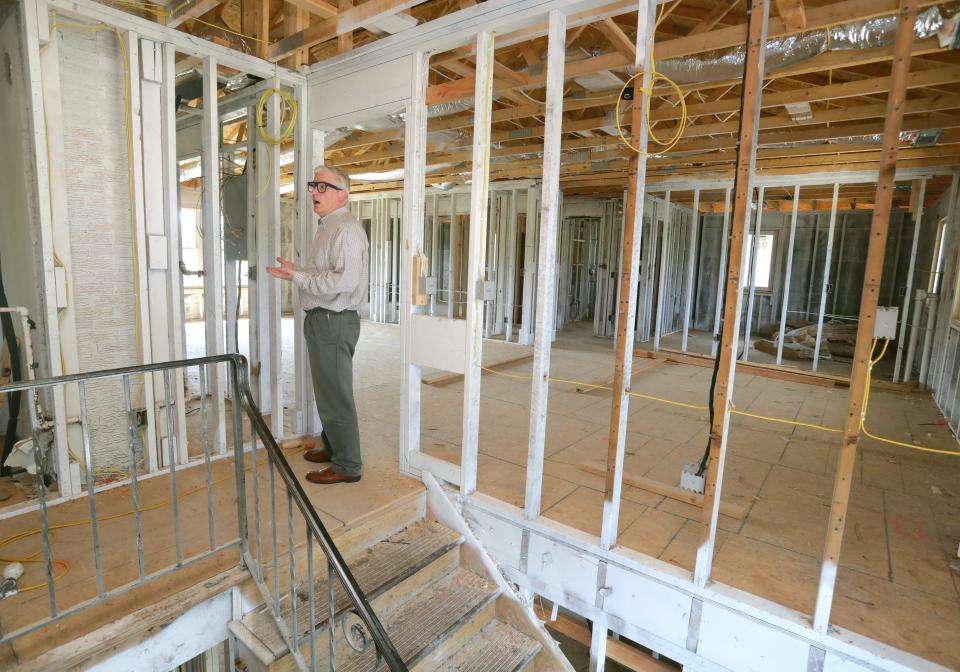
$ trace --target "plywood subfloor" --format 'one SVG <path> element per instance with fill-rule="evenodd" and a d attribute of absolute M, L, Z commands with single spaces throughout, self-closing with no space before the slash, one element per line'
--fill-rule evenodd
<path fill-rule="evenodd" d="M 835 624 L 946 665 L 960 668 L 960 655 L 952 645 L 960 626 L 960 564 L 954 557 L 960 534 L 960 458 L 909 451 L 865 439 L 858 457 L 848 525 L 846 529 L 833 618 Z M 715 579 L 811 615 L 813 608 L 839 445 L 837 434 L 736 416 L 732 424 L 722 499 L 747 507 L 743 520 L 721 516 L 714 575 Z M 610 392 L 577 393 L 575 385 L 553 383 L 550 390 L 543 500 L 543 515 L 594 534 L 599 532 L 604 480 L 577 468 L 585 461 L 606 459 L 610 405 Z M 519 506 L 523 504 L 530 400 L 530 383 L 492 374 L 483 374 L 478 490 Z M 671 406 L 632 397 L 628 424 L 626 472 L 677 485 L 682 464 L 700 459 L 706 442 L 707 412 Z M 618 543 L 691 570 L 702 529 L 698 507 L 625 486 Z M 847 391 L 738 374 L 734 399 L 737 408 L 755 413 L 840 428 L 847 401 Z M 395 326 L 364 324 L 357 360 L 359 409 L 364 426 L 399 427 L 399 367 L 381 365 L 398 359 L 399 336 Z M 868 423 L 872 432 L 901 440 L 954 450 L 958 447 L 928 395 L 874 391 Z M 422 447 L 426 452 L 459 462 L 463 399 L 461 383 L 441 388 L 422 386 Z M 575 324 L 560 335 L 553 347 L 552 377 L 593 382 L 612 376 L 613 357 L 609 340 L 592 338 L 588 324 Z M 711 369 L 636 359 L 635 392 L 698 404 L 706 402 Z M 507 356 L 517 346 L 486 342 L 484 360 Z M 511 376 L 530 376 L 529 362 L 508 369 Z"/>
<path fill-rule="evenodd" d="M 833 617 L 833 623 L 948 666 L 960 668 L 960 654 L 951 646 L 960 627 L 960 573 L 955 555 L 960 533 L 960 458 L 925 454 L 864 439 L 858 455 L 849 521 L 846 529 Z M 742 521 L 721 515 L 714 578 L 808 614 L 812 613 L 839 444 L 836 434 L 739 417 L 733 419 L 722 499 L 747 507 Z M 543 503 L 544 515 L 595 534 L 599 531 L 603 480 L 577 468 L 585 461 L 606 459 L 610 392 L 577 393 L 575 385 L 554 383 L 550 390 Z M 365 450 L 365 480 L 372 469 L 386 478 L 396 473 L 399 427 L 399 332 L 395 326 L 364 323 L 356 357 L 355 384 Z M 529 382 L 485 373 L 482 384 L 479 490 L 518 505 L 523 501 L 530 400 Z M 632 398 L 627 438 L 626 472 L 676 485 L 682 464 L 700 459 L 706 440 L 706 412 Z M 619 544 L 691 570 L 702 530 L 699 508 L 625 486 Z M 739 374 L 733 399 L 738 409 L 839 428 L 848 392 Z M 874 433 L 956 451 L 957 446 L 928 395 L 877 391 L 872 396 L 868 425 Z M 613 357 L 610 340 L 592 338 L 588 324 L 573 324 L 554 343 L 551 376 L 594 383 L 612 377 Z M 441 387 L 423 386 L 422 446 L 425 451 L 458 463 L 462 428 L 462 384 Z M 638 392 L 696 404 L 705 404 L 711 369 L 636 359 L 633 389 Z M 293 321 L 283 320 L 284 398 L 292 404 Z M 484 361 L 495 361 L 518 353 L 516 345 L 485 341 Z M 510 375 L 530 376 L 529 362 L 507 369 Z M 361 505 L 343 501 L 343 509 Z"/>

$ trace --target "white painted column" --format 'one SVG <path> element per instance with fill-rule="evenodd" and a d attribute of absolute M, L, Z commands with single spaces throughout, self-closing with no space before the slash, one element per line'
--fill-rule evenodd
<path fill-rule="evenodd" d="M 903 300 L 903 305 L 897 341 L 897 347 L 893 378 L 894 382 L 904 382 L 910 378 L 908 374 L 901 375 L 901 371 L 907 338 L 907 332 L 910 315 L 910 307 L 913 291 L 913 286 L 920 232 L 927 177 L 923 177 L 920 181 L 919 195 L 917 201 L 917 210 L 915 215 L 910 257 L 908 269 L 906 289 Z M 909 361 L 906 366 L 908 371 L 910 367 Z"/>
<path fill-rule="evenodd" d="M 455 267 L 455 258 L 458 258 L 457 246 L 459 242 L 458 228 L 456 218 L 456 200 L 457 194 L 454 192 L 450 194 L 450 232 L 449 239 L 450 243 L 449 258 L 449 264 L 447 274 L 447 285 L 448 289 L 447 294 L 448 299 L 447 306 L 447 318 L 454 319 L 454 306 L 456 302 L 454 269 Z"/>
<path fill-rule="evenodd" d="M 58 308 L 55 251 L 60 260 L 69 283 L 71 265 L 69 221 L 66 198 L 54 204 L 50 191 L 65 183 L 65 170 L 59 72 L 58 37 L 49 31 L 49 19 L 41 2 L 26 2 L 21 4 L 25 29 L 24 37 L 26 62 L 30 88 L 29 94 L 28 141 L 34 158 L 36 173 L 28 183 L 36 188 L 31 191 L 30 199 L 38 217 L 42 291 L 48 360 L 47 375 L 54 376 L 78 372 L 79 366 L 74 307 L 68 304 L 61 314 Z M 79 414 L 79 400 L 75 389 L 66 392 L 62 389 L 53 391 L 54 452 L 53 457 L 60 496 L 80 494 L 82 480 L 79 470 L 71 470 L 68 445 L 76 446 L 79 455 L 81 440 L 79 427 L 67 429 L 66 416 Z M 37 376 L 45 375 L 42 368 Z"/>
<path fill-rule="evenodd" d="M 827 238 L 826 256 L 824 266 L 818 317 L 817 332 L 812 367 L 813 372 L 817 370 L 822 342 L 822 333 L 826 304 L 827 294 L 830 278 L 830 270 L 835 229 L 838 201 L 839 183 L 834 183 L 831 210 Z"/>
<path fill-rule="evenodd" d="M 514 189 L 509 192 L 510 201 L 507 215 L 506 238 L 504 245 L 507 254 L 505 285 L 505 340 L 508 342 L 512 341 L 513 331 L 514 305 L 517 250 L 517 205 L 518 191 Z"/>
<path fill-rule="evenodd" d="M 482 352 L 482 332 L 484 324 L 484 303 L 482 295 L 478 293 L 485 278 L 485 258 L 488 208 L 487 207 L 494 49 L 494 34 L 486 30 L 477 35 L 476 52 L 476 80 L 473 137 L 473 162 L 470 207 L 470 227 L 468 260 L 465 276 L 467 285 L 464 389 L 464 409 L 462 431 L 461 494 L 467 496 L 476 491 L 479 429 Z"/>
<path fill-rule="evenodd" d="M 306 188 L 306 182 L 312 180 L 314 165 L 322 163 L 325 151 L 325 133 L 311 130 L 308 111 L 309 89 L 304 85 L 298 89 L 297 96 L 299 107 L 298 122 L 295 147 L 297 183 L 296 187 L 297 215 L 294 226 L 294 263 L 302 265 L 307 255 L 315 232 L 316 224 L 312 195 Z M 296 397 L 295 432 L 313 436 L 321 432 L 321 425 L 314 401 L 314 394 L 303 329 L 305 316 L 298 291 L 293 291 L 294 328 L 295 385 Z M 373 249 L 371 240 L 371 259 Z"/>
<path fill-rule="evenodd" d="M 713 338 L 711 349 L 711 356 L 715 356 L 717 351 L 722 310 L 723 296 L 728 250 L 728 244 L 727 239 L 729 235 L 730 219 L 730 202 L 731 190 L 728 186 L 725 191 L 722 232 L 721 237 L 721 255 L 719 266 L 714 319 Z"/>
<path fill-rule="evenodd" d="M 531 404 L 524 514 L 526 519 L 535 519 L 540 515 L 548 403 L 550 362 L 555 306 L 554 297 L 556 277 L 554 271 L 557 250 L 556 237 L 559 209 L 559 180 L 561 156 L 561 134 L 563 118 L 563 93 L 565 52 L 566 16 L 557 9 L 549 13 L 544 151 L 544 161 L 540 216 L 541 228 L 537 287 L 536 320 L 532 369 Z"/>
<path fill-rule="evenodd" d="M 654 350 L 658 352 L 660 341 L 664 309 L 663 306 L 666 294 L 665 289 L 667 274 L 666 270 L 669 258 L 668 249 L 670 237 L 669 233 L 671 225 L 671 192 L 668 188 L 665 194 L 664 201 L 664 213 L 662 233 L 662 238 L 657 287 L 657 303 L 655 319 L 654 342 Z M 652 247 L 651 253 L 656 250 Z"/>
<path fill-rule="evenodd" d="M 794 251 L 796 228 L 798 213 L 800 186 L 796 185 L 794 189 L 792 210 L 787 248 L 787 254 L 785 274 L 782 292 L 782 301 L 779 336 L 777 349 L 776 364 L 780 365 L 782 361 L 783 343 L 785 335 L 788 312 L 789 299 Z"/>
<path fill-rule="evenodd" d="M 179 171 L 176 146 L 177 137 L 175 101 L 176 97 L 176 74 L 175 59 L 176 51 L 173 45 L 166 43 L 162 45 L 162 76 L 161 99 L 163 214 L 167 243 L 167 261 L 166 282 L 168 301 L 165 325 L 170 359 L 185 359 L 183 331 L 183 295 L 182 278 L 179 267 L 181 252 L 179 213 Z M 177 412 L 175 417 L 178 457 L 181 462 L 189 461 L 185 413 L 184 382 L 184 370 L 177 370 L 174 375 L 174 402 Z"/>
<path fill-rule="evenodd" d="M 438 203 L 440 197 L 439 193 L 435 193 L 432 198 L 431 237 L 430 268 L 430 274 L 433 278 L 435 288 L 439 286 L 439 272 L 442 267 L 441 248 L 440 243 L 441 227 L 439 222 Z M 429 303 L 429 314 L 434 316 L 436 309 L 436 303 L 438 292 L 436 291 L 430 296 Z"/>
<path fill-rule="evenodd" d="M 630 396 L 638 298 L 638 285 L 636 281 L 640 268 L 640 257 L 643 228 L 643 213 L 646 202 L 646 168 L 648 140 L 648 127 L 646 115 L 641 115 L 640 129 L 632 135 L 640 152 L 637 160 L 634 188 L 635 200 L 632 220 L 628 221 L 625 216 L 630 207 L 625 203 L 624 239 L 626 239 L 627 227 L 632 227 L 632 244 L 630 248 L 630 281 L 626 298 L 618 293 L 617 310 L 619 315 L 621 301 L 627 300 L 626 324 L 617 326 L 618 330 L 623 329 L 624 348 L 622 386 L 612 393 L 619 396 L 619 403 L 612 412 L 611 430 L 616 427 L 616 438 L 608 446 L 608 468 L 607 490 L 603 504 L 600 543 L 604 549 L 612 548 L 616 542 L 622 492 L 623 471 Z M 635 70 L 644 71 L 649 57 L 647 44 L 655 25 L 656 2 L 641 0 L 638 13 Z M 606 636 L 595 640 L 591 650 L 591 671 L 602 670 L 605 657 Z M 652 74 L 647 70 L 642 77 L 642 90 L 650 90 Z M 634 100 L 634 105 L 645 105 L 644 98 Z M 609 477 L 611 454 L 613 465 L 613 478 Z M 602 596 L 598 590 L 598 606 L 602 606 Z M 618 288 L 623 284 L 622 275 L 617 278 Z M 622 250 L 622 258 L 626 262 L 626 250 Z M 598 589 L 603 581 L 601 576 L 598 581 Z M 653 227 L 656 220 L 652 217 Z M 621 274 L 628 270 L 621 269 Z"/>
<path fill-rule="evenodd" d="M 522 345 L 531 345 L 533 341 L 533 331 L 532 327 L 536 276 L 536 255 L 538 235 L 537 208 L 538 187 L 531 185 L 527 187 L 526 196 L 524 266 L 523 271 L 524 279 L 521 312 L 521 325 L 518 340 Z"/>
<path fill-rule="evenodd" d="M 217 91 L 217 63 L 214 56 L 206 56 L 203 65 L 203 100 L 201 165 L 203 185 L 201 205 L 203 242 L 202 247 L 204 273 L 204 312 L 206 356 L 222 354 L 224 346 L 224 312 L 222 296 L 222 249 L 220 201 L 219 156 L 220 134 Z M 223 396 L 226 389 L 225 369 L 223 365 L 214 367 L 214 374 L 208 378 L 208 387 L 212 404 L 210 408 L 214 422 L 212 437 L 215 452 L 226 451 L 226 429 Z"/>
<path fill-rule="evenodd" d="M 413 258 L 421 251 L 424 225 L 427 120 L 426 93 L 429 71 L 429 54 L 418 52 L 412 56 L 411 96 L 406 106 L 405 126 L 404 188 L 402 226 L 400 306 L 399 322 L 401 355 L 400 454 L 400 469 L 402 473 L 412 473 L 409 463 L 410 454 L 420 450 L 421 390 L 421 365 L 412 363 L 413 315 L 426 313 L 425 308 L 413 305 Z M 434 231 L 436 232 L 436 203 L 434 199 Z"/>
<path fill-rule="evenodd" d="M 136 33 L 128 31 L 123 34 L 126 53 L 129 82 L 129 94 L 127 120 L 131 127 L 125 131 L 130 133 L 132 185 L 131 204 L 134 233 L 134 271 L 136 279 L 138 334 L 139 364 L 153 363 L 148 269 L 147 234 L 144 199 L 143 133 L 141 112 L 140 59 L 139 39 Z M 159 425 L 155 402 L 158 388 L 162 389 L 162 379 L 152 374 L 144 374 L 141 395 L 137 395 L 139 402 L 146 410 L 148 430 L 145 434 L 147 444 L 144 449 L 149 470 L 154 471 L 164 463 L 158 452 Z"/>
<path fill-rule="evenodd" d="M 151 361 L 170 361 L 174 358 L 169 337 L 172 325 L 168 321 L 172 308 L 183 297 L 169 293 L 169 279 L 171 260 L 168 254 L 168 228 L 166 214 L 164 128 L 165 108 L 164 103 L 164 77 L 164 53 L 161 44 L 146 40 L 139 40 L 142 67 L 140 79 L 142 122 L 139 134 L 142 138 L 143 178 L 144 237 L 146 241 L 146 268 L 148 300 L 148 312 L 152 319 L 150 333 Z M 170 453 L 165 442 L 175 440 L 177 461 L 185 461 L 187 457 L 185 441 L 176 442 L 176 430 L 179 420 L 174 422 L 175 437 L 168 437 L 166 413 L 181 417 L 184 405 L 176 403 L 175 390 L 171 389 L 170 407 L 166 405 L 163 375 L 154 375 L 154 393 L 159 401 L 156 415 L 156 435 L 160 441 L 157 459 L 157 465 L 167 466 Z"/>
<path fill-rule="evenodd" d="M 694 189 L 693 210 L 689 233 L 686 284 L 683 307 L 683 331 L 681 348 L 684 353 L 688 348 L 688 339 L 690 323 L 692 318 L 692 310 L 694 299 L 694 278 L 698 244 L 699 212 L 700 189 Z"/>
<path fill-rule="evenodd" d="M 752 328 L 755 295 L 757 254 L 761 232 L 764 201 L 764 186 L 758 187 L 758 195 L 753 240 L 748 252 L 749 266 L 746 270 L 749 287 L 749 293 L 744 340 L 743 361 L 749 361 L 750 339 Z"/>

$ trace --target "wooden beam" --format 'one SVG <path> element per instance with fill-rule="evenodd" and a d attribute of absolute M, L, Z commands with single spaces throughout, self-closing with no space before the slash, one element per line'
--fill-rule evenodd
<path fill-rule="evenodd" d="M 166 18 L 166 27 L 177 27 L 188 20 L 199 17 L 216 8 L 224 0 L 188 0 L 178 6 L 175 12 Z"/>
<path fill-rule="evenodd" d="M 270 0 L 259 0 L 259 6 L 257 16 L 257 28 L 256 35 L 258 39 L 257 48 L 257 55 L 261 58 L 265 57 L 268 52 L 269 47 L 271 18 L 270 15 Z"/>
<path fill-rule="evenodd" d="M 353 49 L 353 31 L 348 31 L 339 35 L 338 38 L 337 53 L 345 53 Z M 353 7 L 353 0 L 340 0 L 340 9 L 344 11 L 348 10 Z"/>
<path fill-rule="evenodd" d="M 896 57 L 893 62 L 890 92 L 884 132 L 884 143 L 867 254 L 857 336 L 852 367 L 848 405 L 839 457 L 813 621 L 813 628 L 824 635 L 828 629 L 847 514 L 856 455 L 861 427 L 862 408 L 872 353 L 872 342 L 883 269 L 897 161 L 897 153 L 903 116 L 917 3 L 913 0 L 901 0 L 895 44 Z"/>
<path fill-rule="evenodd" d="M 634 104 L 631 115 L 631 145 L 635 148 L 629 163 L 626 201 L 624 211 L 624 229 L 621 256 L 621 270 L 611 410 L 606 468 L 601 545 L 610 548 L 617 538 L 628 417 L 630 384 L 632 376 L 632 345 L 634 341 L 638 291 L 636 278 L 639 271 L 646 175 L 648 132 L 647 118 L 643 112 L 652 77 L 648 63 L 648 50 L 643 47 L 655 32 L 654 10 L 649 0 L 641 0 L 638 12 L 638 24 L 634 65 L 636 71 L 645 73 L 633 81 Z"/>
<path fill-rule="evenodd" d="M 743 44 L 747 34 L 747 25 L 743 24 L 701 34 L 668 40 L 655 44 L 654 52 L 657 61 Z M 896 11 L 896 0 L 846 0 L 838 3 L 812 9 L 807 12 L 808 30 L 823 28 L 842 23 L 891 14 Z M 629 59 L 621 53 L 616 52 L 566 64 L 567 78 L 631 65 Z M 432 85 L 428 90 L 428 104 L 447 102 L 469 97 L 473 82 L 461 84 L 459 79 L 441 84 Z M 791 33 L 780 19 L 772 19 L 769 23 L 770 27 L 768 37 L 783 36 Z M 938 0 L 918 0 L 922 7 L 938 4 Z M 531 84 L 544 83 L 542 76 L 531 78 Z M 498 93 L 503 89 L 496 87 Z"/>
<path fill-rule="evenodd" d="M 731 11 L 740 3 L 740 0 L 720 0 L 707 15 L 688 32 L 689 36 L 705 33 L 711 30 Z"/>
<path fill-rule="evenodd" d="M 741 126 L 739 135 L 727 277 L 723 313 L 724 317 L 717 357 L 715 385 L 709 442 L 703 513 L 704 531 L 696 558 L 694 580 L 697 585 L 704 586 L 710 578 L 720 505 L 723 469 L 726 456 L 731 403 L 733 394 L 737 351 L 739 346 L 740 300 L 740 269 L 746 229 L 750 221 L 764 68 L 764 46 L 767 40 L 769 0 L 754 0 L 750 9 L 749 30 L 746 42 L 746 62 L 740 109 Z"/>
<path fill-rule="evenodd" d="M 323 18 L 335 17 L 344 7 L 344 2 L 340 1 L 340 9 L 325 0 L 284 0 L 288 3 L 308 12 L 313 15 Z"/>
<path fill-rule="evenodd" d="M 807 27 L 807 22 L 803 0 L 776 0 L 779 14 L 781 19 L 788 30 L 796 32 L 804 31 Z"/>
<path fill-rule="evenodd" d="M 284 38 L 269 47 L 267 57 L 272 61 L 277 61 L 289 55 L 299 49 L 308 48 L 338 36 L 338 17 L 331 17 L 313 25 L 293 35 Z"/>
<path fill-rule="evenodd" d="M 283 27 L 285 36 L 293 35 L 305 29 L 309 24 L 309 13 L 305 10 L 292 4 L 286 3 L 283 8 Z M 281 63 L 284 66 L 295 70 L 299 70 L 301 66 L 309 64 L 309 49 L 299 49 Z"/>
<path fill-rule="evenodd" d="M 533 46 L 532 42 L 524 42 L 519 45 L 519 49 L 520 53 L 527 65 L 529 74 L 537 74 L 542 71 L 542 60 L 539 51 Z"/>
<path fill-rule="evenodd" d="M 594 25 L 597 29 L 607 37 L 616 49 L 618 51 L 630 60 L 634 60 L 636 55 L 636 46 L 633 41 L 628 37 L 617 23 L 611 18 L 607 18 Z"/>
<path fill-rule="evenodd" d="M 640 489 L 700 508 L 704 507 L 704 496 L 697 493 L 641 476 L 631 475 L 624 471 L 623 484 Z M 728 503 L 721 503 L 719 513 L 741 521 L 746 516 L 746 508 L 740 505 Z M 606 466 L 598 462 L 584 462 L 577 467 L 584 472 L 600 476 L 605 476 L 607 472 Z"/>
<path fill-rule="evenodd" d="M 362 27 L 367 23 L 372 23 L 379 19 L 391 16 L 419 4 L 425 0 L 368 0 L 362 4 L 352 7 L 340 13 L 337 29 L 337 35 L 350 32 Z"/>
<path fill-rule="evenodd" d="M 608 636 L 606 651 L 607 658 L 630 670 L 637 672 L 677 672 L 677 668 L 657 659 L 626 643 Z M 558 615 L 557 621 L 551 620 L 551 613 L 540 604 L 535 601 L 534 606 L 537 616 L 550 629 L 560 633 L 584 646 L 589 647 L 591 642 L 591 630 L 584 625 L 563 614 Z"/>

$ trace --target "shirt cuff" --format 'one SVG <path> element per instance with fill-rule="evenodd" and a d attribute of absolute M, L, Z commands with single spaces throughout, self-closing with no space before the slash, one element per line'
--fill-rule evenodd
<path fill-rule="evenodd" d="M 305 289 L 309 279 L 309 275 L 307 272 L 300 270 L 295 270 L 293 274 L 292 281 L 296 286 L 302 290 Z"/>

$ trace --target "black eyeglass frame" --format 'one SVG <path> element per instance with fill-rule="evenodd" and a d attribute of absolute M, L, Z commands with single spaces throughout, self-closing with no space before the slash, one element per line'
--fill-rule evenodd
<path fill-rule="evenodd" d="M 331 188 L 337 191 L 344 191 L 343 188 L 329 182 L 325 181 L 308 181 L 307 184 L 308 189 L 312 192 L 315 188 L 321 193 L 325 193 L 327 189 Z M 317 189 L 320 185 L 324 185 L 322 189 Z"/>

